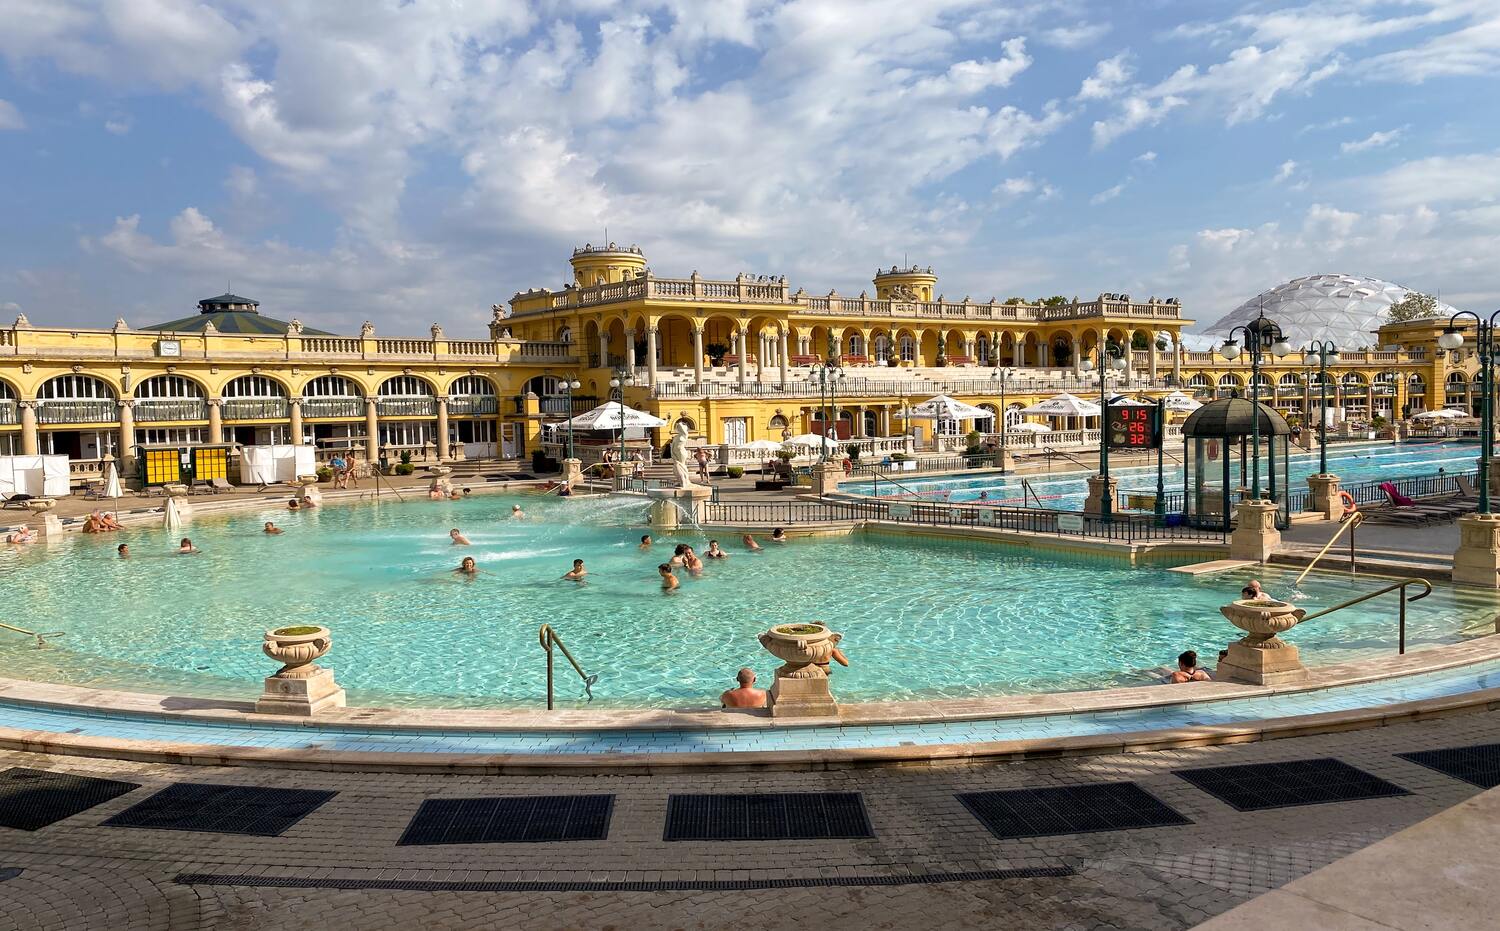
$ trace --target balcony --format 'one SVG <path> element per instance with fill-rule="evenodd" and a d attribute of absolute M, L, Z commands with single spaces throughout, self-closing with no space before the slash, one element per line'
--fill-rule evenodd
<path fill-rule="evenodd" d="M 133 412 L 136 423 L 151 423 L 193 421 L 203 421 L 208 419 L 207 403 L 201 398 L 161 398 L 157 399 L 138 399 L 135 403 Z"/>
<path fill-rule="evenodd" d="M 228 421 L 261 420 L 276 420 L 285 419 L 290 415 L 287 398 L 228 398 L 222 402 L 222 419 Z"/>
<path fill-rule="evenodd" d="M 436 417 L 436 401 L 435 397 L 402 397 L 380 398 L 377 403 L 377 411 L 380 417 Z"/>
<path fill-rule="evenodd" d="M 347 418 L 362 418 L 365 413 L 365 401 L 358 397 L 347 396 L 345 397 L 314 397 L 304 398 L 301 404 L 303 418 L 320 419 Z"/>
<path fill-rule="evenodd" d="M 463 417 L 494 415 L 498 413 L 498 399 L 492 395 L 456 395 L 449 398 L 447 404 L 449 415 Z"/>
<path fill-rule="evenodd" d="M 44 399 L 37 402 L 37 419 L 40 424 L 118 423 L 118 403 L 112 399 Z"/>

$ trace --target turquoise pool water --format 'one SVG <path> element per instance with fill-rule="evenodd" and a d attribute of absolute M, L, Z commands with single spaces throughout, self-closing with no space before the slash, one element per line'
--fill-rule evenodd
<path fill-rule="evenodd" d="M 1328 449 L 1328 468 L 1346 484 L 1436 473 L 1441 468 L 1449 472 L 1474 471 L 1479 448 L 1472 443 L 1421 443 L 1341 445 Z M 994 474 L 969 478 L 953 477 L 920 478 L 897 475 L 900 485 L 879 481 L 879 496 L 940 497 L 945 491 L 953 501 L 977 500 L 982 492 L 990 503 L 1013 506 L 1036 506 L 1036 499 L 1024 495 L 1020 476 L 1001 476 Z M 1062 461 L 1056 474 L 1029 474 L 1024 478 L 1041 499 L 1042 506 L 1068 510 L 1080 510 L 1087 495 L 1086 479 L 1093 471 L 1078 471 L 1072 464 Z M 1111 469 L 1122 493 L 1132 491 L 1155 493 L 1157 468 L 1153 465 Z M 1289 473 L 1292 490 L 1307 490 L 1306 477 L 1319 472 L 1319 456 L 1316 450 L 1291 456 Z M 1169 459 L 1164 462 L 1164 482 L 1167 493 L 1183 492 L 1183 466 Z M 874 494 L 876 482 L 841 482 L 841 490 L 853 494 Z M 1175 457 L 1183 457 L 1180 443 L 1166 450 Z"/>
<path fill-rule="evenodd" d="M 13 624 L 66 633 L 42 651 L 14 634 L 0 639 L 0 662 L 12 674 L 87 685 L 249 698 L 275 666 L 258 650 L 263 630 L 298 622 L 331 626 L 336 644 L 326 660 L 357 705 L 537 706 L 544 698 L 544 656 L 537 643 L 538 626 L 551 622 L 589 672 L 599 674 L 594 705 L 676 707 L 711 704 L 739 666 L 750 665 L 767 681 L 776 663 L 754 637 L 772 623 L 818 619 L 843 632 L 852 668 L 836 671 L 836 692 L 845 701 L 968 696 L 1092 688 L 1143 682 L 1185 648 L 1196 648 L 1209 660 L 1235 633 L 1217 610 L 1250 576 L 1245 572 L 1196 577 L 1115 561 L 1036 553 L 984 544 L 877 535 L 791 543 L 748 554 L 734 538 L 722 541 L 733 555 L 664 596 L 654 570 L 680 539 L 705 547 L 703 537 L 685 536 L 638 551 L 645 505 L 637 500 L 567 500 L 487 496 L 464 501 L 337 505 L 298 514 L 276 509 L 197 521 L 188 530 L 201 555 L 172 556 L 178 532 L 150 530 L 68 538 L 50 546 L 0 548 L 0 569 Z M 1395 603 L 1377 601 L 1298 628 L 1292 636 L 1312 664 L 1383 655 L 1395 650 Z M 1415 650 L 1486 630 L 1497 608 L 1494 596 L 1442 588 L 1409 610 L 1409 642 Z M 1304 583 L 1309 610 L 1375 587 L 1377 579 L 1321 573 Z M 559 695 L 565 705 L 583 703 L 582 687 L 560 662 Z M 559 580 L 575 556 L 586 559 L 590 574 L 584 585 Z M 1273 595 L 1287 591 L 1291 573 L 1273 569 L 1259 576 Z M 483 573 L 470 581 L 450 572 L 464 554 L 475 556 Z M 474 541 L 471 547 L 450 546 L 446 531 L 456 525 Z M 286 528 L 280 537 L 259 532 L 266 518 Z M 526 521 L 506 517 L 516 501 L 526 507 Z M 119 542 L 131 544 L 131 560 L 114 557 Z"/>

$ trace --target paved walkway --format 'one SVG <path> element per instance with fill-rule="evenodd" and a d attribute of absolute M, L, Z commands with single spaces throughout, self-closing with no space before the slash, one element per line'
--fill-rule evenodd
<path fill-rule="evenodd" d="M 825 928 L 1187 929 L 1476 795 L 1475 787 L 1395 756 L 1402 752 L 1500 742 L 1500 712 L 1453 716 L 1365 731 L 1232 746 L 969 767 L 629 776 L 522 777 L 367 774 L 170 766 L 3 752 L 0 769 L 19 766 L 128 780 L 142 787 L 33 832 L 0 828 L 0 929 L 35 931 L 110 929 L 429 928 L 652 928 L 791 927 L 810 922 Z M 668 797 L 676 792 L 861 792 L 875 834 L 871 839 L 719 843 L 663 840 Z M 422 846 L 396 844 L 422 802 L 431 798 L 594 793 L 615 796 L 607 840 Z M 999 840 L 956 800 L 955 792 L 1066 786 L 1131 780 L 1193 822 L 1184 826 Z M 338 794 L 278 836 L 264 837 L 106 826 L 102 823 L 175 781 L 328 790 Z M 1240 812 L 1173 774 L 1182 768 L 1334 757 L 1406 789 L 1406 796 Z"/>

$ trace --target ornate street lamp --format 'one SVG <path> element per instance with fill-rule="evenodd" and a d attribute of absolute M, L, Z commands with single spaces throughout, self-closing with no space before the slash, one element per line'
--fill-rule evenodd
<path fill-rule="evenodd" d="M 999 473 L 1004 474 L 1003 464 L 1006 460 L 1007 446 L 1007 427 L 1006 390 L 1008 378 L 1013 374 L 1011 370 L 1000 365 L 998 350 L 990 349 L 995 358 L 995 365 L 990 377 L 992 381 L 998 382 L 1000 404 L 999 413 L 1000 422 L 999 426 L 1001 455 L 1000 460 L 1002 467 Z"/>
<path fill-rule="evenodd" d="M 1464 339 L 1457 322 L 1460 317 L 1473 317 L 1477 326 L 1477 346 L 1482 380 L 1480 437 L 1481 443 L 1478 483 L 1479 498 L 1478 513 L 1487 515 L 1491 513 L 1490 505 L 1489 468 L 1494 439 L 1493 410 L 1494 327 L 1500 311 L 1496 311 L 1487 321 L 1472 311 L 1459 311 L 1450 318 L 1448 325 L 1438 339 L 1439 348 L 1450 351 L 1463 347 Z"/>
<path fill-rule="evenodd" d="M 1127 364 L 1122 351 L 1115 347 L 1108 345 L 1107 341 L 1094 347 L 1097 361 L 1086 358 L 1081 361 L 1080 369 L 1085 372 L 1093 371 L 1097 365 L 1099 371 L 1100 393 L 1100 476 L 1104 480 L 1100 500 L 1100 515 L 1103 523 L 1112 522 L 1113 496 L 1109 483 L 1109 454 L 1107 411 L 1108 404 L 1106 375 L 1109 370 L 1119 372 L 1124 370 Z"/>
<path fill-rule="evenodd" d="M 1319 381 L 1320 397 L 1319 420 L 1320 457 L 1319 475 L 1327 475 L 1327 434 L 1327 408 L 1328 366 L 1338 364 L 1340 357 L 1333 341 L 1313 342 L 1304 352 L 1304 360 L 1308 366 L 1316 364 L 1319 370 Z"/>
<path fill-rule="evenodd" d="M 567 421 L 567 454 L 566 459 L 575 459 L 574 440 L 574 431 L 572 420 L 574 415 L 573 392 L 582 386 L 577 379 L 563 379 L 560 386 L 564 389 L 566 399 Z"/>
<path fill-rule="evenodd" d="M 625 465 L 625 418 L 624 389 L 635 385 L 635 377 L 625 369 L 616 369 L 609 383 L 611 400 L 616 401 L 619 405 L 620 429 L 619 437 L 620 447 L 620 453 L 616 476 L 616 489 L 621 488 Z"/>
<path fill-rule="evenodd" d="M 820 402 L 819 409 L 822 416 L 824 427 L 820 449 L 820 462 L 828 462 L 829 430 L 836 429 L 837 420 L 836 393 L 837 384 L 846 377 L 846 372 L 834 362 L 831 354 L 827 361 L 812 365 L 807 377 L 816 381 L 818 385 Z"/>
<path fill-rule="evenodd" d="M 1245 337 L 1245 351 L 1249 352 L 1252 372 L 1251 378 L 1252 428 L 1252 481 L 1251 494 L 1252 500 L 1260 500 L 1260 434 L 1259 377 L 1262 354 L 1268 350 L 1276 358 L 1283 358 L 1292 351 L 1279 325 L 1264 316 L 1263 310 L 1258 317 L 1246 324 L 1232 329 L 1220 349 L 1221 356 L 1232 362 L 1239 357 L 1241 350 L 1239 343 L 1234 337 L 1236 333 L 1243 332 Z"/>

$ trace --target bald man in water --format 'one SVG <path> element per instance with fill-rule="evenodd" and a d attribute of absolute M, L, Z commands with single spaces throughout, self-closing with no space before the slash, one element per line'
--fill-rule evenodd
<path fill-rule="evenodd" d="M 738 687 L 721 693 L 721 706 L 725 708 L 764 708 L 768 699 L 766 690 L 753 687 L 757 676 L 749 667 L 740 669 L 737 675 Z"/>

